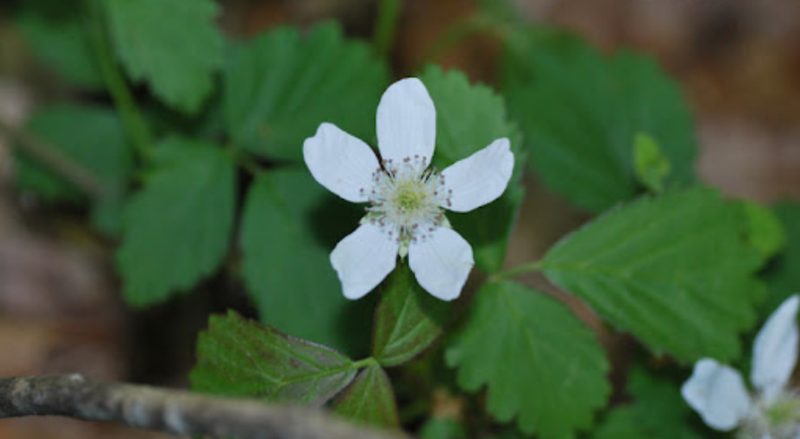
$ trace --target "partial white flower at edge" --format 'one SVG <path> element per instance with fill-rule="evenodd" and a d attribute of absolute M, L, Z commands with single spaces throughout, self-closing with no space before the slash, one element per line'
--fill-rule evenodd
<path fill-rule="evenodd" d="M 756 337 L 754 344 L 750 380 L 755 390 L 753 394 L 749 393 L 739 372 L 712 359 L 704 358 L 696 363 L 692 376 L 682 386 L 682 395 L 689 405 L 698 412 L 707 425 L 717 430 L 728 431 L 738 428 L 738 437 L 764 439 L 800 439 L 800 395 L 788 389 L 787 385 L 797 360 L 798 350 L 798 336 L 797 315 L 800 297 L 794 295 L 787 299 L 768 319 Z"/>
<path fill-rule="evenodd" d="M 380 161 L 367 144 L 329 123 L 322 123 L 315 134 L 304 142 L 303 151 L 305 162 L 314 178 L 323 186 L 343 199 L 356 203 L 371 203 L 357 229 L 338 243 L 330 257 L 342 285 L 344 295 L 349 299 L 358 299 L 372 290 L 395 268 L 398 254 L 403 259 L 407 254 L 410 267 L 420 285 L 432 295 L 443 300 L 452 300 L 458 297 L 474 263 L 471 245 L 451 228 L 443 211 L 467 212 L 497 199 L 505 190 L 512 175 L 514 159 L 508 138 L 500 138 L 470 156 L 451 165 L 439 173 L 429 167 L 435 149 L 436 111 L 430 95 L 421 81 L 415 78 L 407 78 L 394 83 L 385 91 L 378 105 L 376 123 Z"/>

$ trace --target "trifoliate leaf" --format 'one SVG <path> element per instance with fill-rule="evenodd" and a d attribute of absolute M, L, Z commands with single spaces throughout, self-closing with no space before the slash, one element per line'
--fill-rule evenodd
<path fill-rule="evenodd" d="M 235 181 L 235 167 L 229 156 L 217 146 L 200 142 L 172 138 L 163 142 L 156 149 L 156 170 L 146 177 L 144 188 L 133 196 L 125 207 L 122 245 L 117 254 L 117 262 L 124 281 L 123 292 L 129 303 L 139 306 L 152 304 L 166 299 L 173 293 L 187 290 L 204 277 L 216 270 L 228 250 L 234 215 L 236 186 Z"/>
<path fill-rule="evenodd" d="M 243 318 L 231 311 L 225 316 L 211 316 L 208 329 L 199 335 L 197 347 L 197 362 L 190 375 L 192 390 L 224 396 L 256 398 L 271 402 L 320 406 L 326 402 L 352 381 L 356 373 L 356 369 L 348 358 L 329 348 L 286 335 L 275 329 Z"/>
<path fill-rule="evenodd" d="M 611 57 L 605 57 L 577 38 L 544 29 L 538 28 L 511 38 L 505 56 L 503 88 L 512 115 L 521 125 L 533 166 L 545 184 L 577 205 L 590 211 L 599 212 L 617 203 L 633 197 L 638 193 L 632 146 L 636 133 L 644 132 L 652 136 L 672 166 L 667 184 L 693 182 L 696 145 L 690 113 L 677 85 L 649 58 L 621 51 Z"/>
<path fill-rule="evenodd" d="M 765 314 L 775 309 L 787 298 L 792 294 L 800 293 L 800 203 L 785 202 L 778 205 L 772 210 L 781 222 L 785 232 L 785 240 L 786 244 L 784 249 L 775 262 L 766 272 L 766 279 L 769 289 L 769 297 L 760 305 Z"/>
<path fill-rule="evenodd" d="M 649 374 L 641 368 L 635 368 L 631 373 L 626 391 L 634 401 L 614 408 L 598 427 L 593 437 L 597 439 L 639 439 L 643 438 L 664 439 L 682 438 L 691 439 L 700 439 L 700 435 L 690 427 L 689 422 L 691 411 L 686 402 L 682 399 L 679 386 L 671 382 Z"/>
<path fill-rule="evenodd" d="M 634 150 L 634 158 L 635 170 L 638 181 L 650 191 L 654 193 L 660 193 L 664 187 L 664 181 L 670 171 L 671 166 L 669 160 L 665 157 L 658 144 L 652 137 L 644 133 L 638 133 L 635 137 L 633 146 Z"/>
<path fill-rule="evenodd" d="M 369 143 L 374 139 L 375 115 L 378 101 L 388 80 L 386 66 L 373 55 L 366 44 L 345 40 L 340 29 L 335 23 L 314 27 L 305 37 L 296 28 L 282 27 L 271 31 L 249 42 L 237 50 L 228 65 L 225 75 L 224 114 L 229 134 L 235 142 L 251 151 L 274 158 L 301 162 L 303 140 L 313 135 L 320 123 L 329 122 Z"/>
<path fill-rule="evenodd" d="M 564 238 L 547 253 L 541 264 L 547 277 L 556 284 L 588 301 L 594 310 L 620 330 L 630 332 L 656 354 L 667 353 L 686 363 L 705 357 L 717 358 L 721 361 L 732 360 L 740 354 L 739 335 L 754 324 L 754 303 L 764 287 L 752 276 L 762 260 L 745 238 L 749 225 L 743 211 L 737 203 L 723 201 L 717 193 L 707 189 L 697 188 L 665 194 L 656 198 L 646 197 L 606 214 Z"/>
<path fill-rule="evenodd" d="M 223 37 L 215 25 L 214 20 L 219 8 L 213 0 L 104 0 L 111 37 L 117 55 L 129 75 L 136 81 L 146 81 L 156 96 L 174 108 L 190 113 L 196 112 L 212 90 L 214 72 L 223 65 Z"/>
<path fill-rule="evenodd" d="M 396 428 L 399 424 L 397 408 L 393 389 L 390 381 L 384 370 L 379 365 L 370 365 L 359 373 L 355 380 L 342 393 L 333 404 L 333 411 L 352 420 L 360 423 L 390 428 Z"/>
<path fill-rule="evenodd" d="M 546 295 L 515 283 L 487 283 L 478 293 L 465 326 L 445 353 L 447 364 L 458 369 L 458 384 L 468 391 L 475 391 L 486 384 L 488 388 L 487 410 L 498 420 L 505 422 L 517 416 L 517 424 L 522 431 L 545 439 L 574 437 L 576 431 L 590 428 L 594 411 L 604 405 L 610 393 L 610 386 L 606 377 L 609 366 L 603 351 L 592 333 L 563 305 Z"/>
<path fill-rule="evenodd" d="M 407 362 L 431 345 L 441 334 L 449 306 L 444 302 L 436 299 L 418 285 L 406 263 L 400 263 L 385 284 L 380 303 L 376 311 L 375 323 L 373 331 L 373 355 L 383 366 L 394 366 Z"/>
<path fill-rule="evenodd" d="M 485 85 L 471 85 L 465 75 L 457 70 L 446 72 L 437 67 L 431 66 L 426 69 L 420 77 L 431 95 L 437 112 L 436 147 L 432 164 L 441 170 L 489 145 L 494 139 L 508 137 L 515 157 L 515 172 L 504 195 L 490 204 L 465 214 L 447 213 L 454 228 L 472 245 L 477 266 L 487 272 L 496 272 L 502 268 L 506 247 L 524 192 L 521 185 L 521 171 L 524 157 L 521 151 L 521 136 L 515 126 L 508 120 L 503 99 Z"/>
<path fill-rule="evenodd" d="M 104 107 L 69 104 L 60 104 L 43 108 L 34 114 L 28 125 L 30 132 L 67 159 L 80 166 L 94 178 L 104 194 L 110 197 L 123 193 L 128 183 L 133 164 L 132 153 L 126 142 L 121 122 L 114 112 Z M 17 183 L 22 189 L 33 191 L 44 199 L 50 201 L 78 201 L 86 199 L 78 188 L 63 179 L 56 170 L 50 169 L 25 154 L 20 153 L 18 157 L 16 173 Z"/>
<path fill-rule="evenodd" d="M 244 209 L 241 240 L 243 255 L 243 273 L 249 293 L 258 307 L 262 321 L 290 334 L 338 348 L 351 347 L 360 336 L 368 340 L 371 314 L 362 315 L 366 301 L 352 302 L 344 298 L 338 278 L 330 263 L 329 256 L 336 243 L 357 227 L 360 216 L 359 208 L 333 196 L 313 179 L 306 169 L 289 169 L 270 171 L 256 180 L 249 190 Z"/>
<path fill-rule="evenodd" d="M 79 86 L 95 89 L 103 87 L 103 80 L 93 53 L 88 30 L 85 21 L 85 12 L 81 4 L 74 2 L 50 2 L 34 1 L 26 2 L 16 20 L 16 25 L 21 29 L 27 44 L 39 59 L 53 69 L 65 79 Z"/>

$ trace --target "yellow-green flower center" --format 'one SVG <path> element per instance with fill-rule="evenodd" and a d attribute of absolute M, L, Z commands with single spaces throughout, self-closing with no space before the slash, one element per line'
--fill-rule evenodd
<path fill-rule="evenodd" d="M 393 201 L 398 209 L 406 213 L 412 213 L 417 211 L 428 203 L 428 194 L 420 181 L 412 180 L 398 182 L 396 187 Z"/>

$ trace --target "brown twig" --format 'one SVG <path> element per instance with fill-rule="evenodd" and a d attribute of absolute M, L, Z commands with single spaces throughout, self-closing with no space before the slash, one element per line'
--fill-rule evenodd
<path fill-rule="evenodd" d="M 76 374 L 66 375 L 0 379 L 0 418 L 40 415 L 59 415 L 90 421 L 110 421 L 140 428 L 158 430 L 179 435 L 206 435 L 218 438 L 263 439 L 402 439 L 407 437 L 399 433 L 358 427 L 328 415 L 319 410 L 309 408 L 268 405 L 255 400 L 220 398 L 179 391 L 116 383 L 100 383 Z"/>

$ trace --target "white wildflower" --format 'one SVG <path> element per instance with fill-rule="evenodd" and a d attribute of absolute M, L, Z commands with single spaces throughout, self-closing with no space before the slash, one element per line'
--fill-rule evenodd
<path fill-rule="evenodd" d="M 796 363 L 798 351 L 798 337 L 797 314 L 800 298 L 796 294 L 785 301 L 769 318 L 755 339 L 750 380 L 756 390 L 753 396 L 748 392 L 739 371 L 705 357 L 696 363 L 693 374 L 682 387 L 682 394 L 687 403 L 700 414 L 706 424 L 719 431 L 728 431 L 738 428 L 738 436 L 743 438 L 764 439 L 800 439 L 800 395 L 787 389 L 788 382 Z"/>
<path fill-rule="evenodd" d="M 470 156 L 451 165 L 440 173 L 429 167 L 434 152 L 436 128 L 436 112 L 432 101 L 422 82 L 415 78 L 406 78 L 391 85 L 381 98 L 377 112 L 377 133 L 381 162 L 367 144 L 329 123 L 322 123 L 314 137 L 306 139 L 303 149 L 305 162 L 314 178 L 322 185 L 345 200 L 357 203 L 371 203 L 357 230 L 340 241 L 331 254 L 331 261 L 342 284 L 344 295 L 350 299 L 358 299 L 372 290 L 395 268 L 397 256 L 408 257 L 410 267 L 420 285 L 434 296 L 444 300 L 452 300 L 458 297 L 474 263 L 471 246 L 451 228 L 444 214 L 444 209 L 459 212 L 469 211 L 493 201 L 503 193 L 512 174 L 514 159 L 508 139 L 502 138 Z"/>

